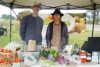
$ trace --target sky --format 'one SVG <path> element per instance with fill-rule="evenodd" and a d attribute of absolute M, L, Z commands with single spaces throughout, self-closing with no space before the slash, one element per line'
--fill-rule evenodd
<path fill-rule="evenodd" d="M 5 14 L 9 15 L 10 13 L 10 9 L 7 7 L 3 7 L 5 6 L 0 5 L 0 17 L 4 14 Z M 86 13 L 86 10 L 66 10 L 68 11 L 64 10 L 61 10 L 62 13 Z M 45 13 L 43 14 L 53 13 L 54 10 L 40 10 L 39 14 L 40 13 Z M 22 11 L 27 9 L 14 9 L 15 13 L 17 14 Z M 16 17 L 16 16 L 12 11 L 12 15 Z M 31 11 L 31 10 L 30 9 L 30 11 Z"/>
<path fill-rule="evenodd" d="M 9 15 L 10 13 L 10 9 L 7 7 L 0 5 L 0 17 L 4 14 L 5 14 Z M 14 9 L 15 13 L 17 14 L 23 10 L 21 9 Z M 15 15 L 12 11 L 12 15 L 15 16 Z"/>

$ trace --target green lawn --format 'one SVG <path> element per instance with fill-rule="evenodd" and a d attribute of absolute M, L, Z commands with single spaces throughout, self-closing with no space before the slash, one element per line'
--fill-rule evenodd
<path fill-rule="evenodd" d="M 4 26 L 5 24 L 6 27 L 8 32 L 7 35 L 1 36 L 0 37 L 0 47 L 4 47 L 5 46 L 9 43 L 10 43 L 10 35 L 9 28 L 10 30 L 9 20 L 6 20 L 2 22 Z M 12 33 L 11 31 L 12 35 L 11 41 L 12 39 L 12 41 L 19 40 L 20 40 L 19 31 L 19 22 L 17 21 L 12 21 Z M 1 21 L 0 20 L 0 22 L 1 22 Z"/>
<path fill-rule="evenodd" d="M 83 44 L 86 39 L 87 41 L 87 38 L 93 34 L 91 34 L 92 32 L 87 30 L 85 33 L 79 34 L 77 33 L 69 34 L 69 44 L 73 44 L 71 45 L 78 44 L 79 46 L 83 46 L 81 45 Z M 4 47 L 5 46 L 10 42 L 9 29 L 9 21 L 4 21 L 3 24 L 7 27 L 8 31 L 8 34 L 4 36 L 1 36 L 0 39 L 0 47 Z M 20 40 L 19 31 L 19 22 L 17 21 L 13 21 L 12 30 L 12 41 L 19 40 Z M 94 35 L 99 36 L 100 36 L 100 30 L 99 32 L 95 31 L 94 34 Z M 47 23 L 46 22 L 46 24 L 47 24 Z"/>

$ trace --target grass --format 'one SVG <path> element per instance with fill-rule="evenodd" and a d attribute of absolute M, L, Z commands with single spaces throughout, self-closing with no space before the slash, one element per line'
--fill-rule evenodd
<path fill-rule="evenodd" d="M 84 42 L 85 41 L 86 41 L 88 37 L 92 35 L 92 32 L 88 30 L 84 33 L 80 34 L 77 33 L 69 34 L 69 44 L 73 45 L 76 44 L 77 44 L 81 47 Z M 2 22 L 4 26 L 5 24 L 6 28 L 7 26 L 8 34 L 0 37 L 0 46 L 1 48 L 5 46 L 9 43 L 10 43 L 9 29 L 9 20 L 6 20 Z M 18 40 L 20 40 L 19 31 L 19 21 L 14 21 L 16 20 L 12 21 L 12 25 L 13 23 L 12 28 L 12 36 L 11 40 L 13 41 Z M 94 36 L 100 36 L 100 31 L 98 32 L 99 31 L 95 31 L 94 34 Z M 43 24 L 47 24 L 49 23 L 45 23 Z M 0 23 L 1 23 L 1 22 L 0 21 Z"/>
<path fill-rule="evenodd" d="M 0 22 L 1 24 L 6 26 L 8 32 L 7 32 L 7 35 L 4 35 L 4 36 L 0 36 L 0 47 L 3 47 L 6 46 L 7 44 L 10 43 L 10 32 L 9 33 L 10 25 L 9 25 L 9 20 L 2 21 L 2 23 Z M 15 40 L 20 40 L 20 36 L 19 36 L 19 22 L 14 20 L 12 21 L 12 31 L 11 34 L 12 34 L 12 38 L 11 39 L 12 41 L 15 41 Z M 3 23 L 3 24 L 2 24 Z"/>
<path fill-rule="evenodd" d="M 88 31 L 87 29 L 87 31 L 81 34 L 77 33 L 69 34 L 69 44 L 73 45 L 76 44 L 80 46 L 80 48 L 83 44 L 85 40 L 86 41 L 89 36 L 91 36 L 91 31 Z M 97 31 L 97 33 L 98 33 L 98 32 Z"/>

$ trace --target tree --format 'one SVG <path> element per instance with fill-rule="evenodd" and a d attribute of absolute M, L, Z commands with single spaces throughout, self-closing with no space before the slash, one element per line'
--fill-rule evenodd
<path fill-rule="evenodd" d="M 93 20 L 94 16 L 93 18 L 94 14 L 94 12 L 93 11 L 89 11 L 86 16 L 87 20 L 88 23 L 91 24 L 92 24 Z M 100 19 L 100 9 L 99 9 L 95 11 L 95 20 L 94 24 L 99 24 L 100 22 L 99 23 Z"/>
<path fill-rule="evenodd" d="M 4 19 L 8 20 L 8 19 L 12 18 L 10 19 L 15 19 L 15 17 L 10 15 L 4 14 L 3 14 L 1 18 Z"/>
<path fill-rule="evenodd" d="M 24 17 L 31 14 L 31 11 L 27 10 L 23 10 L 25 11 L 19 12 L 20 13 L 16 16 L 18 16 L 17 19 L 21 21 L 23 17 Z"/>
<path fill-rule="evenodd" d="M 8 18 L 7 14 L 3 14 L 2 17 L 2 19 L 8 19 Z"/>
<path fill-rule="evenodd" d="M 8 19 L 10 19 L 11 17 L 12 20 L 16 18 L 15 17 L 10 15 L 8 15 Z"/>

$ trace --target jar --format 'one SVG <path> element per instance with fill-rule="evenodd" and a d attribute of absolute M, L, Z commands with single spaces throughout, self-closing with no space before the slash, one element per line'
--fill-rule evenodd
<path fill-rule="evenodd" d="M 88 52 L 86 56 L 87 62 L 90 62 L 91 60 L 91 54 L 89 53 Z"/>
<path fill-rule="evenodd" d="M 83 51 L 80 51 L 79 55 L 80 53 L 80 56 L 81 63 L 86 63 L 86 52 L 82 50 Z"/>

